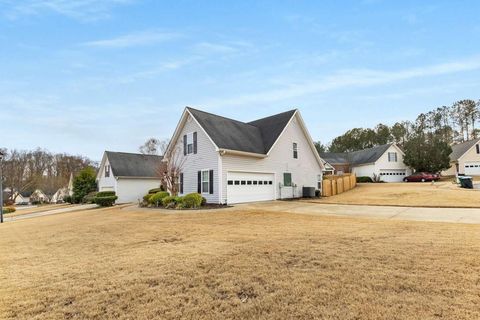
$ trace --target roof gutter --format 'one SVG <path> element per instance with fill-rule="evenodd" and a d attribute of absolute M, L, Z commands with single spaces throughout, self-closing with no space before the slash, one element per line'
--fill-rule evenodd
<path fill-rule="evenodd" d="M 219 154 L 222 156 L 226 154 L 229 154 L 243 156 L 247 156 L 259 158 L 266 158 L 267 156 L 266 154 L 262 154 L 249 152 L 234 150 L 228 149 L 224 149 L 222 148 L 218 150 Z"/>

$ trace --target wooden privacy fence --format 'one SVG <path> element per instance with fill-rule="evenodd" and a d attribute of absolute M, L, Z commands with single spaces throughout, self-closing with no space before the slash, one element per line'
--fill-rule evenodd
<path fill-rule="evenodd" d="M 322 182 L 322 196 L 328 197 L 342 193 L 347 191 L 356 187 L 356 174 L 346 174 L 339 176 L 325 176 L 325 178 Z"/>

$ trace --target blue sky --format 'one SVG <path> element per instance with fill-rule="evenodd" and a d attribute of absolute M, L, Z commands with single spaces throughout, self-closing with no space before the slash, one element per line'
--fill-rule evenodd
<path fill-rule="evenodd" d="M 30 149 L 39 146 L 52 151 L 86 155 L 98 161 L 104 149 L 136 152 L 140 144 L 149 137 L 170 138 L 185 105 L 245 121 L 299 107 L 314 140 L 326 142 L 350 128 L 373 126 L 380 122 L 391 124 L 399 120 L 414 119 L 418 113 L 465 98 L 478 99 L 480 86 L 480 4 L 476 1 L 187 1 L 126 0 L 0 0 L 0 128 L 4 147 Z"/>

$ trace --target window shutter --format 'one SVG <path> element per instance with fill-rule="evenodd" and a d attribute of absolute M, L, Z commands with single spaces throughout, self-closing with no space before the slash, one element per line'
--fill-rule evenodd
<path fill-rule="evenodd" d="M 184 181 L 184 177 L 183 173 L 180 173 L 180 193 L 183 194 L 183 187 Z"/>
<path fill-rule="evenodd" d="M 187 155 L 187 135 L 184 135 L 183 138 L 183 146 L 184 156 Z"/>
<path fill-rule="evenodd" d="M 200 195 L 201 193 L 201 171 L 198 171 L 198 176 L 197 191 Z"/>
<path fill-rule="evenodd" d="M 213 187 L 214 179 L 214 174 L 213 176 L 214 171 L 212 170 L 210 170 L 209 173 L 209 193 L 212 194 L 214 193 L 214 185 Z"/>
<path fill-rule="evenodd" d="M 480 144 L 477 144 L 476 147 L 477 154 L 480 154 Z"/>
<path fill-rule="evenodd" d="M 194 132 L 193 135 L 193 153 L 196 154 L 197 154 L 197 132 Z"/>

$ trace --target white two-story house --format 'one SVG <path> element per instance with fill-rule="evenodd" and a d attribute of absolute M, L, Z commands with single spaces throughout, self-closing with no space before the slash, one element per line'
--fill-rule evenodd
<path fill-rule="evenodd" d="M 323 162 L 317 152 L 299 111 L 293 110 L 250 122 L 242 122 L 187 107 L 181 117 L 165 154 L 164 161 L 177 161 L 181 167 L 179 186 L 180 195 L 196 192 L 200 193 L 211 203 L 237 203 L 301 197 L 303 187 L 321 189 Z"/>

